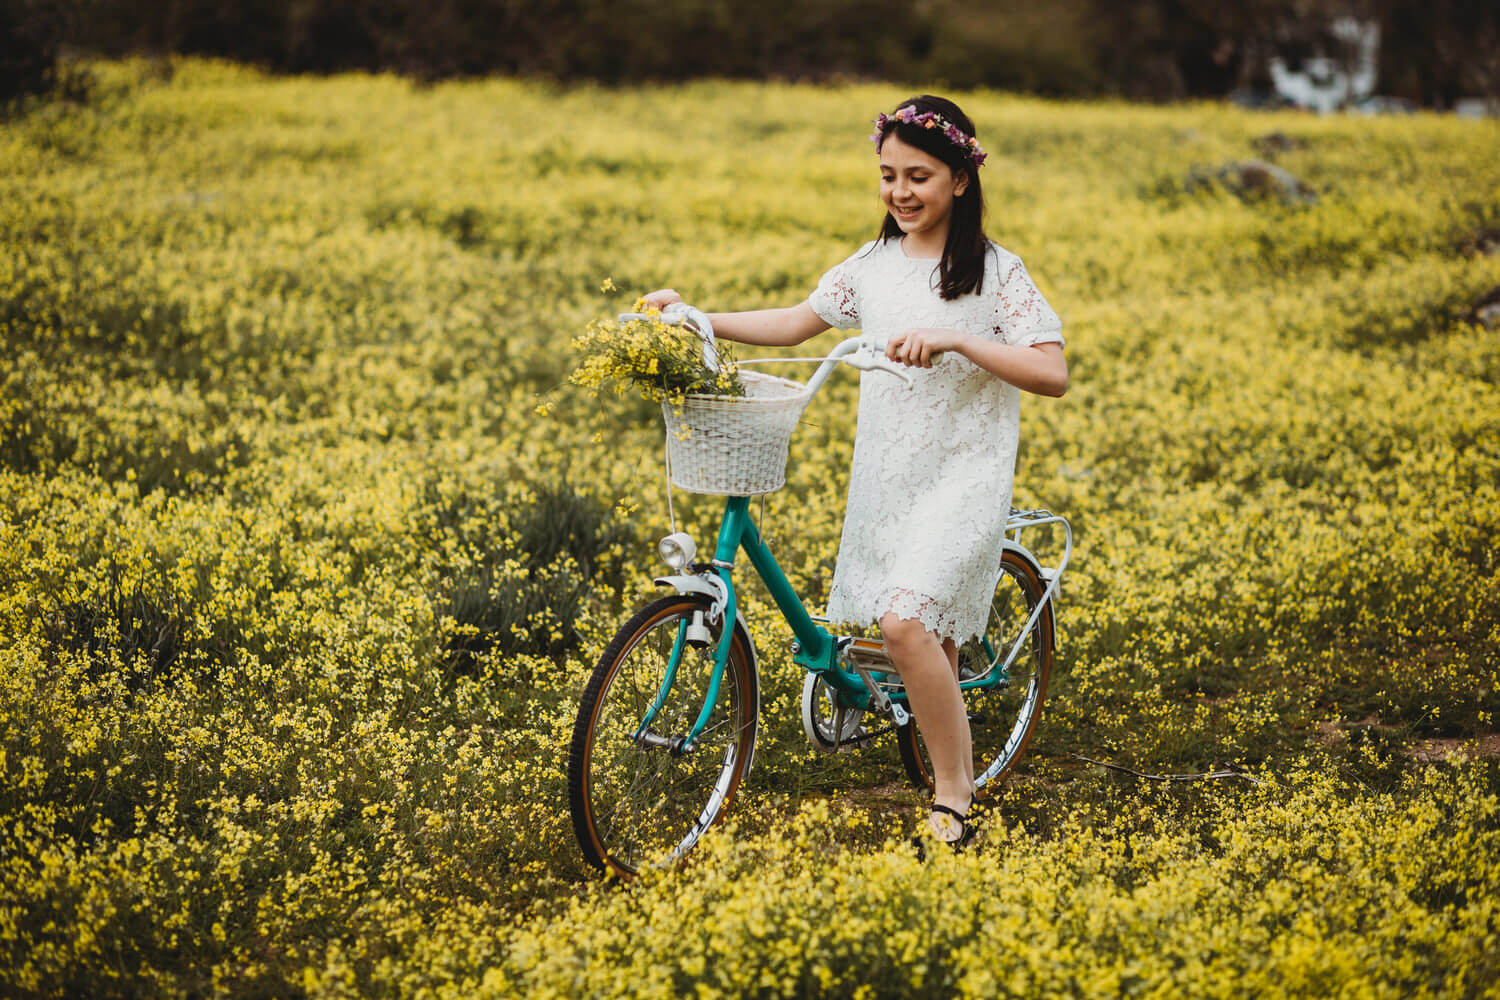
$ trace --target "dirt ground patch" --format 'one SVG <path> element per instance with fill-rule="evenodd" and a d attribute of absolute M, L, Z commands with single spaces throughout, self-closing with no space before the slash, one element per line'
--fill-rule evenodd
<path fill-rule="evenodd" d="M 1410 740 L 1401 747 L 1401 752 L 1411 760 L 1423 763 L 1439 762 L 1455 755 L 1463 760 L 1470 760 L 1500 757 L 1500 731 L 1492 731 L 1464 737 L 1435 737 Z M 1379 733 L 1389 738 L 1399 733 L 1399 727 L 1381 726 L 1372 716 L 1353 723 L 1326 721 L 1316 724 L 1316 730 L 1320 740 L 1326 747 L 1346 744 L 1353 732 Z"/>
<path fill-rule="evenodd" d="M 1500 757 L 1500 733 L 1487 733 L 1472 737 L 1423 739 L 1414 744 L 1408 752 L 1412 759 L 1423 762 L 1437 762 L 1455 754 L 1465 760 Z"/>

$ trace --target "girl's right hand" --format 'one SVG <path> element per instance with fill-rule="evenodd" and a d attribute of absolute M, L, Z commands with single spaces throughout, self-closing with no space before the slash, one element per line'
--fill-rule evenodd
<path fill-rule="evenodd" d="M 681 296 L 673 289 L 661 289 L 647 294 L 641 298 L 646 306 L 659 310 L 664 309 L 669 305 L 683 301 Z"/>

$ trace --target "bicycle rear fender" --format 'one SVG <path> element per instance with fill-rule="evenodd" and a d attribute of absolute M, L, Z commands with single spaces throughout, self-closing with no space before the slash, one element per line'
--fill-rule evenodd
<path fill-rule="evenodd" d="M 1045 584 L 1050 580 L 1049 571 L 1043 567 L 1037 557 L 1026 548 L 1017 542 L 1007 538 L 1003 544 L 1004 550 L 1013 553 L 1027 563 L 1041 581 Z M 1043 614 L 1050 615 L 1052 627 L 1049 629 L 1052 651 L 1055 656 L 1057 649 L 1057 602 L 1055 593 L 1050 602 L 1050 608 Z"/>
<path fill-rule="evenodd" d="M 742 612 L 737 608 L 735 626 L 750 654 L 751 683 L 754 691 L 755 707 L 755 732 L 752 739 L 750 759 L 747 763 L 745 774 L 748 775 L 753 767 L 759 744 L 758 733 L 760 713 L 760 698 L 759 656 L 752 636 Z M 724 596 L 718 587 L 705 578 L 690 573 L 656 578 L 652 582 L 659 586 L 674 588 L 679 594 L 701 594 L 710 598 L 722 608 Z"/>
<path fill-rule="evenodd" d="M 1037 572 L 1041 579 L 1043 567 L 1038 559 L 1028 548 L 1006 537 L 1003 544 L 1004 550 L 1012 551 L 1028 562 Z"/>

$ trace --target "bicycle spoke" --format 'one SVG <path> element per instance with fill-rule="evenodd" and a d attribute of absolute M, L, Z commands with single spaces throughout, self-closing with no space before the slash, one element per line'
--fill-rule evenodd
<path fill-rule="evenodd" d="M 754 733 L 753 677 L 743 644 L 734 640 L 718 696 L 691 753 L 673 755 L 667 743 L 687 737 L 700 714 L 714 668 L 717 637 L 708 646 L 685 649 L 669 690 L 662 692 L 680 623 L 708 606 L 700 597 L 665 598 L 638 614 L 607 649 L 585 696 L 574 738 L 569 782 L 575 828 L 590 859 L 628 874 L 642 865 L 678 855 L 691 846 L 727 803 L 747 765 Z M 654 706 L 656 711 L 646 728 L 654 743 L 644 746 L 633 738 Z"/>

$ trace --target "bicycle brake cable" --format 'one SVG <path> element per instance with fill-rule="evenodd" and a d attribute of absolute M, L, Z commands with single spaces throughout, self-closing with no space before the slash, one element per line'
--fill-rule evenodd
<path fill-rule="evenodd" d="M 666 472 L 666 494 L 669 512 L 670 533 L 676 534 L 677 530 L 672 494 L 670 446 L 664 437 L 664 449 Z"/>

